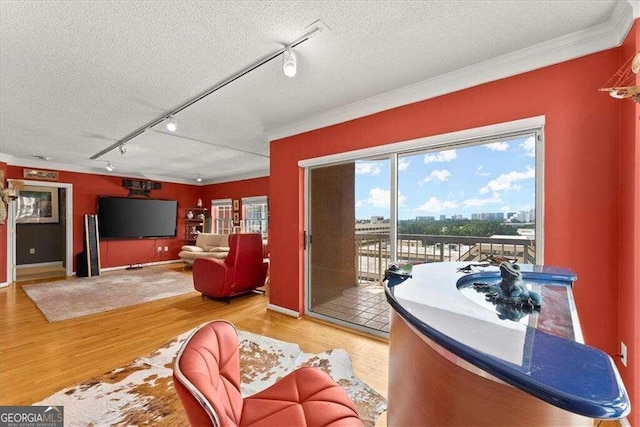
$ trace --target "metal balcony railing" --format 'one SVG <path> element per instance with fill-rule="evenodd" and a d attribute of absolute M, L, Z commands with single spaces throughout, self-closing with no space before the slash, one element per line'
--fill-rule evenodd
<path fill-rule="evenodd" d="M 535 241 L 525 238 L 496 238 L 469 236 L 454 236 L 399 234 L 397 244 L 397 260 L 416 264 L 430 262 L 459 261 L 471 262 L 485 259 L 490 255 L 507 257 L 516 259 L 518 263 L 535 263 Z M 391 262 L 390 243 L 389 236 L 385 234 L 367 233 L 355 235 L 356 254 L 356 269 L 360 283 L 369 282 L 382 282 L 384 271 Z"/>

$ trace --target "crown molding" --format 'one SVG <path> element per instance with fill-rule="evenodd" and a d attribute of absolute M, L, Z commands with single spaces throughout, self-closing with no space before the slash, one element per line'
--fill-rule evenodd
<path fill-rule="evenodd" d="M 312 116 L 293 124 L 267 131 L 267 135 L 271 141 L 340 123 L 401 106 L 425 100 L 504 78 L 513 76 L 612 48 L 621 45 L 633 23 L 634 10 L 630 3 L 637 0 L 617 3 L 608 21 L 558 38 L 488 60 L 442 75 L 359 101 L 345 106 Z"/>
<path fill-rule="evenodd" d="M 631 6 L 633 10 L 633 18 L 635 19 L 640 18 L 640 0 L 627 0 Z"/>

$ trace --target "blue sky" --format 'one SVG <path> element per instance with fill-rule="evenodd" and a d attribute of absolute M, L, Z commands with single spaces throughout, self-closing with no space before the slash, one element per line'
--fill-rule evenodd
<path fill-rule="evenodd" d="M 470 219 L 472 213 L 493 212 L 515 212 L 532 209 L 535 204 L 535 143 L 532 135 L 515 139 L 443 151 L 438 151 L 399 157 L 399 219 L 412 219 L 418 216 L 436 216 L 445 215 L 449 218 L 456 213 Z M 356 161 L 356 219 L 367 219 L 374 215 L 380 215 L 389 218 L 389 161 Z"/>

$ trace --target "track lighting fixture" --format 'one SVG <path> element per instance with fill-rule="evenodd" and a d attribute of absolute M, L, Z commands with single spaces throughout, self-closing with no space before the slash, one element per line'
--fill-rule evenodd
<path fill-rule="evenodd" d="M 111 172 L 112 171 L 115 169 L 113 165 L 112 165 L 109 160 L 109 162 L 108 162 L 106 167 L 107 171 Z"/>
<path fill-rule="evenodd" d="M 283 53 L 283 70 L 284 74 L 288 77 L 295 77 L 297 70 L 297 65 L 296 58 L 295 54 L 291 50 L 290 45 Z"/>
<path fill-rule="evenodd" d="M 319 34 L 326 29 L 331 30 L 321 20 L 317 20 L 307 27 L 308 31 L 300 37 L 282 47 L 277 50 L 262 57 L 231 75 L 221 80 L 214 85 L 177 106 L 172 110 L 164 112 L 159 116 L 138 128 L 99 152 L 89 158 L 95 160 L 115 149 L 120 147 L 125 143 L 137 137 L 147 131 L 159 125 L 164 124 L 169 133 L 177 131 L 177 125 L 173 116 L 247 74 L 271 61 L 283 56 L 283 71 L 286 76 L 291 77 L 295 76 L 297 69 L 297 63 L 296 56 L 292 50 L 294 48 Z"/>
<path fill-rule="evenodd" d="M 126 154 L 127 153 L 127 149 L 125 144 L 121 144 L 119 147 L 119 150 L 122 155 Z"/>
<path fill-rule="evenodd" d="M 166 125 L 167 130 L 168 130 L 171 132 L 175 132 L 177 128 L 177 125 L 173 117 L 169 117 L 167 122 Z"/>

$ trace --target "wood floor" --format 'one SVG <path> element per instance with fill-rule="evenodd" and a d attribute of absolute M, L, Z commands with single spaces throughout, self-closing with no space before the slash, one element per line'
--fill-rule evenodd
<path fill-rule="evenodd" d="M 334 348 L 345 348 L 351 356 L 356 374 L 385 397 L 387 386 L 388 345 L 385 341 L 360 335 L 310 320 L 294 318 L 267 310 L 268 297 L 256 293 L 235 299 L 229 304 L 202 298 L 197 292 L 56 323 L 49 323 L 20 287 L 32 281 L 13 284 L 0 290 L 0 405 L 24 405 L 36 402 L 58 390 L 123 365 L 140 356 L 148 353 L 177 335 L 209 320 L 225 319 L 234 323 L 240 329 L 286 341 L 297 342 L 306 352 L 318 352 Z"/>
<path fill-rule="evenodd" d="M 385 397 L 387 393 L 388 359 L 388 343 L 379 339 L 361 335 L 308 319 L 297 319 L 267 310 L 268 296 L 253 294 L 234 299 L 231 304 L 205 299 L 197 292 L 106 312 L 50 324 L 21 288 L 22 284 L 43 282 L 38 280 L 13 284 L 0 290 L 0 405 L 26 405 L 36 402 L 61 389 L 123 365 L 157 348 L 170 339 L 209 320 L 225 319 L 234 323 L 240 329 L 282 340 L 298 343 L 305 352 L 319 352 L 334 348 L 345 348 L 351 356 L 355 372 L 363 380 Z M 191 275 L 191 270 L 184 271 L 174 264 L 166 267 Z M 378 419 L 377 425 L 386 425 L 386 413 Z M 593 425 L 616 426 L 614 422 Z"/>

